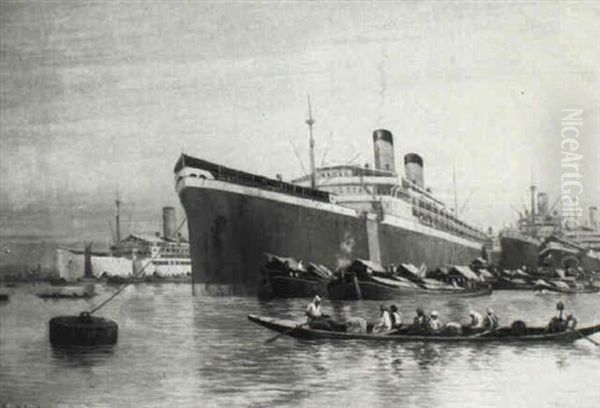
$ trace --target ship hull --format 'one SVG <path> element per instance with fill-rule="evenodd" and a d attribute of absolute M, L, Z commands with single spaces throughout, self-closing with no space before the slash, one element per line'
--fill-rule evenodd
<path fill-rule="evenodd" d="M 500 240 L 501 249 L 500 260 L 500 266 L 505 269 L 513 270 L 525 266 L 529 268 L 536 268 L 538 265 L 538 257 L 539 243 L 521 239 L 517 237 L 501 237 Z"/>
<path fill-rule="evenodd" d="M 177 185 L 180 199 L 187 215 L 193 280 L 196 294 L 226 295 L 235 294 L 254 294 L 259 286 L 261 265 L 264 252 L 288 256 L 337 268 L 355 258 L 370 259 L 384 264 L 405 262 L 432 267 L 450 263 L 467 264 L 481 254 L 481 244 L 472 241 L 467 245 L 458 238 L 453 241 L 442 233 L 430 233 L 422 227 L 410 226 L 407 220 L 404 227 L 397 222 L 376 219 L 372 216 L 359 215 L 344 207 L 281 196 L 212 180 L 194 181 L 195 185 L 186 185 L 186 180 L 180 180 Z"/>

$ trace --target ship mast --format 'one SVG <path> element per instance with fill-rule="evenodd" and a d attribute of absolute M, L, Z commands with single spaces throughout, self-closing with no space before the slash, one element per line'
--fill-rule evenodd
<path fill-rule="evenodd" d="M 458 216 L 457 190 L 456 183 L 456 179 L 455 162 L 453 162 L 453 183 L 454 207 L 454 214 L 457 219 Z"/>
<path fill-rule="evenodd" d="M 531 197 L 531 209 L 530 213 L 531 221 L 531 233 L 534 237 L 536 235 L 535 222 L 535 194 L 536 186 L 532 183 L 530 187 Z"/>
<path fill-rule="evenodd" d="M 114 243 L 118 244 L 119 243 L 121 239 L 120 230 L 120 207 L 121 203 L 118 191 L 117 192 L 117 196 L 115 201 L 116 207 L 116 242 Z"/>
<path fill-rule="evenodd" d="M 313 125 L 315 122 L 312 116 L 310 99 L 310 95 L 307 95 L 308 99 L 308 118 L 305 123 L 309 126 L 309 136 L 310 158 L 310 176 L 311 188 L 316 188 L 315 171 L 314 146 L 313 129 Z"/>

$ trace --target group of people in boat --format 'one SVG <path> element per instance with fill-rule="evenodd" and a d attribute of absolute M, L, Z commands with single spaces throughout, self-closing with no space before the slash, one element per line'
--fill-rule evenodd
<path fill-rule="evenodd" d="M 416 315 L 410 324 L 404 325 L 401 313 L 396 305 L 380 305 L 380 318 L 378 322 L 371 325 L 361 318 L 353 318 L 344 323 L 340 323 L 333 320 L 321 310 L 321 298 L 317 295 L 307 307 L 306 311 L 307 323 L 310 328 L 322 330 L 343 331 L 350 329 L 361 332 L 382 333 L 396 332 L 401 330 L 411 334 L 432 335 L 445 333 L 455 335 L 485 333 L 492 332 L 499 328 L 499 319 L 492 308 L 488 307 L 484 316 L 475 310 L 469 311 L 468 323 L 464 324 L 456 322 L 443 323 L 438 312 L 434 310 L 428 313 L 421 307 L 415 308 Z M 577 321 L 573 315 L 566 312 L 563 302 L 558 302 L 556 306 L 558 313 L 550 321 L 546 330 L 551 333 L 556 333 L 575 328 Z"/>

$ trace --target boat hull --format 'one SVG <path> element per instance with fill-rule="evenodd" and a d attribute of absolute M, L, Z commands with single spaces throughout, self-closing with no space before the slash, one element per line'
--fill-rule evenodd
<path fill-rule="evenodd" d="M 305 260 L 337 268 L 355 258 L 370 259 L 384 264 L 404 262 L 435 267 L 444 264 L 467 264 L 482 254 L 474 241 L 471 245 L 465 245 L 423 232 L 425 228 L 404 228 L 369 218 L 347 208 L 326 203 L 296 200 L 288 197 L 274 199 L 265 197 L 266 193 L 259 191 L 245 192 L 242 187 L 236 186 L 237 192 L 226 191 L 209 185 L 220 183 L 206 179 L 206 186 L 185 186 L 185 180 L 181 180 L 178 185 L 179 196 L 187 216 L 195 293 L 219 295 L 256 293 L 260 283 L 263 253 L 274 253 Z"/>
<path fill-rule="evenodd" d="M 379 283 L 367 281 L 358 281 L 358 291 L 355 283 L 333 281 L 327 287 L 327 291 L 328 297 L 332 300 L 391 300 L 399 298 L 403 295 L 416 293 L 423 294 L 432 294 L 456 297 L 470 297 L 485 296 L 492 293 L 491 287 L 472 289 L 452 290 L 429 289 L 410 287 L 391 287 Z"/>
<path fill-rule="evenodd" d="M 502 268 L 512 270 L 521 268 L 526 265 L 529 268 L 536 268 L 538 265 L 538 252 L 541 242 L 537 243 L 532 240 L 524 239 L 519 237 L 505 236 L 501 236 L 500 241 L 501 250 L 500 257 L 500 265 Z"/>
<path fill-rule="evenodd" d="M 259 290 L 259 294 L 264 298 L 309 298 L 318 295 L 324 298 L 327 294 L 327 282 L 313 279 L 305 279 L 297 277 L 279 276 L 272 276 L 264 279 L 266 279 L 263 285 Z"/>
<path fill-rule="evenodd" d="M 306 339 L 358 340 L 364 340 L 382 342 L 387 342 L 391 341 L 403 343 L 414 342 L 447 343 L 482 343 L 491 342 L 514 343 L 561 342 L 571 342 L 600 331 L 600 325 L 557 333 L 544 333 L 542 328 L 529 329 L 536 334 L 514 335 L 509 328 L 500 328 L 496 332 L 479 335 L 466 336 L 460 335 L 420 335 L 384 334 L 367 334 L 319 330 L 311 329 L 303 322 L 270 318 L 250 314 L 248 318 L 250 321 L 272 330 L 295 338 Z"/>

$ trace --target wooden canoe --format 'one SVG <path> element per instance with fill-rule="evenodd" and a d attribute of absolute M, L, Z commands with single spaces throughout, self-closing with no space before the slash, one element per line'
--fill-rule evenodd
<path fill-rule="evenodd" d="M 318 330 L 309 328 L 301 321 L 278 319 L 250 314 L 247 319 L 271 330 L 296 338 L 308 339 L 368 340 L 375 341 L 451 343 L 462 343 L 504 342 L 508 343 L 517 342 L 529 343 L 542 342 L 570 342 L 595 333 L 600 332 L 600 324 L 583 328 L 556 333 L 547 333 L 545 328 L 527 328 L 524 334 L 514 334 L 512 327 L 502 327 L 491 333 L 477 334 L 468 336 L 464 335 L 446 335 L 400 334 L 396 333 L 380 334 L 368 334 Z"/>

